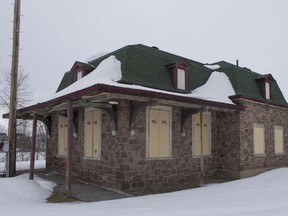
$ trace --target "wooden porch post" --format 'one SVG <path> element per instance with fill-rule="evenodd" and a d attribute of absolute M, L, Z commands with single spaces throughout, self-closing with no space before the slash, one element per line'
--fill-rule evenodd
<path fill-rule="evenodd" d="M 204 153 L 203 138 L 203 128 L 202 130 L 203 122 L 203 113 L 201 110 L 200 115 L 200 141 L 201 149 L 200 164 L 201 173 L 200 186 L 204 186 L 204 156 L 203 158 Z"/>
<path fill-rule="evenodd" d="M 71 189 L 72 163 L 72 132 L 73 114 L 73 110 L 71 101 L 68 102 L 67 113 L 67 148 L 66 165 L 66 169 L 65 188 L 66 196 L 67 198 L 71 197 Z"/>
<path fill-rule="evenodd" d="M 35 161 L 35 157 L 36 141 L 37 124 L 37 114 L 35 113 L 33 117 L 33 121 L 32 136 L 32 144 L 30 160 L 30 166 L 29 179 L 32 180 L 34 179 L 34 173 Z"/>

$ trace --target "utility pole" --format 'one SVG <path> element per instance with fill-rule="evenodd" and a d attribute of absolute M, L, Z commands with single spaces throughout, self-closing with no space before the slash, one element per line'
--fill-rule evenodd
<path fill-rule="evenodd" d="M 19 0 L 15 0 L 14 5 L 14 12 L 13 31 L 13 35 L 12 58 L 11 79 L 10 100 L 9 115 L 8 138 L 9 144 L 8 165 L 9 169 L 8 172 L 8 176 L 11 177 L 15 175 L 16 171 L 16 121 L 17 99 L 17 93 L 18 79 L 19 57 L 19 49 L 20 27 L 20 5 L 21 1 Z"/>

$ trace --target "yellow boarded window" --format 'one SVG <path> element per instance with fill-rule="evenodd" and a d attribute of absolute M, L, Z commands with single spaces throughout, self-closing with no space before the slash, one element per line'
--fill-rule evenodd
<path fill-rule="evenodd" d="M 204 112 L 206 113 L 202 113 L 202 130 L 203 150 L 203 155 L 206 156 L 211 155 L 211 116 L 209 112 Z M 201 128 L 200 113 L 193 115 L 192 119 L 193 119 L 192 133 L 193 139 L 193 156 L 197 157 L 201 156 Z"/>
<path fill-rule="evenodd" d="M 170 150 L 171 142 L 170 133 L 171 135 L 170 118 L 171 112 L 167 110 L 156 109 L 152 108 L 154 109 L 149 109 L 148 116 L 148 157 L 151 158 L 161 158 L 170 157 Z"/>
<path fill-rule="evenodd" d="M 85 114 L 85 122 L 84 141 L 84 157 L 96 157 L 96 158 L 100 157 L 101 149 L 101 112 L 98 110 L 95 110 L 91 111 L 86 111 Z"/>
<path fill-rule="evenodd" d="M 67 153 L 67 118 L 63 116 L 58 116 L 58 155 L 63 156 L 65 156 Z"/>
<path fill-rule="evenodd" d="M 284 142 L 283 131 L 283 127 L 281 126 L 274 126 L 274 146 L 275 152 L 276 154 L 280 154 L 284 153 Z"/>
<path fill-rule="evenodd" d="M 264 155 L 265 153 L 265 134 L 264 125 L 262 124 L 253 124 L 253 135 L 254 153 L 256 155 Z"/>

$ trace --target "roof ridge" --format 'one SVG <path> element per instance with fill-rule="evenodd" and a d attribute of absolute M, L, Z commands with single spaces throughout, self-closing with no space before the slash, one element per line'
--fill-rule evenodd
<path fill-rule="evenodd" d="M 178 55 L 165 51 L 161 50 L 158 48 L 154 46 L 151 47 L 146 45 L 140 44 L 137 44 L 133 45 L 129 45 L 126 47 L 130 47 L 143 50 L 144 51 L 151 53 L 158 56 L 165 57 L 167 58 L 167 55 L 169 55 L 174 58 L 177 58 L 186 60 L 190 62 L 194 63 L 194 67 L 196 65 L 200 67 L 203 67 L 204 63 L 193 60 L 182 56 Z M 140 49 L 143 48 L 145 49 Z M 157 52 L 159 53 L 156 53 Z"/>

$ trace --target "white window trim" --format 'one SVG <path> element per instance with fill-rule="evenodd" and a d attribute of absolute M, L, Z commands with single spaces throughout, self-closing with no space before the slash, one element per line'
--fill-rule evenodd
<path fill-rule="evenodd" d="M 82 71 L 77 71 L 76 74 L 76 79 L 79 80 L 83 77 L 83 71 L 81 70 Z"/>
<path fill-rule="evenodd" d="M 270 94 L 271 91 L 270 87 L 271 89 L 271 84 L 269 82 L 265 82 L 265 97 L 268 101 L 269 100 L 271 99 L 271 95 Z"/>
<path fill-rule="evenodd" d="M 159 105 L 155 106 L 148 106 L 146 109 L 146 160 L 163 160 L 172 159 L 172 107 L 163 106 Z M 166 111 L 169 111 L 169 120 L 170 118 L 169 125 L 170 125 L 169 132 L 169 157 L 149 157 L 149 111 L 150 109 L 154 109 Z"/>
<path fill-rule="evenodd" d="M 195 126 L 194 127 L 195 123 L 195 115 L 192 115 L 192 157 L 195 158 L 199 158 L 202 156 L 200 155 L 195 155 Z M 211 112 L 207 112 L 209 111 L 201 113 L 204 115 L 208 115 L 209 117 L 209 127 L 210 129 L 209 134 L 210 132 L 209 141 L 209 154 L 207 155 L 203 155 L 203 157 L 210 157 L 212 153 L 212 142 L 211 144 L 212 139 L 211 137 L 212 135 L 211 120 L 212 122 L 211 117 Z"/>
<path fill-rule="evenodd" d="M 182 90 L 186 90 L 186 71 L 183 69 L 179 68 L 175 69 L 177 70 L 177 88 Z"/>

